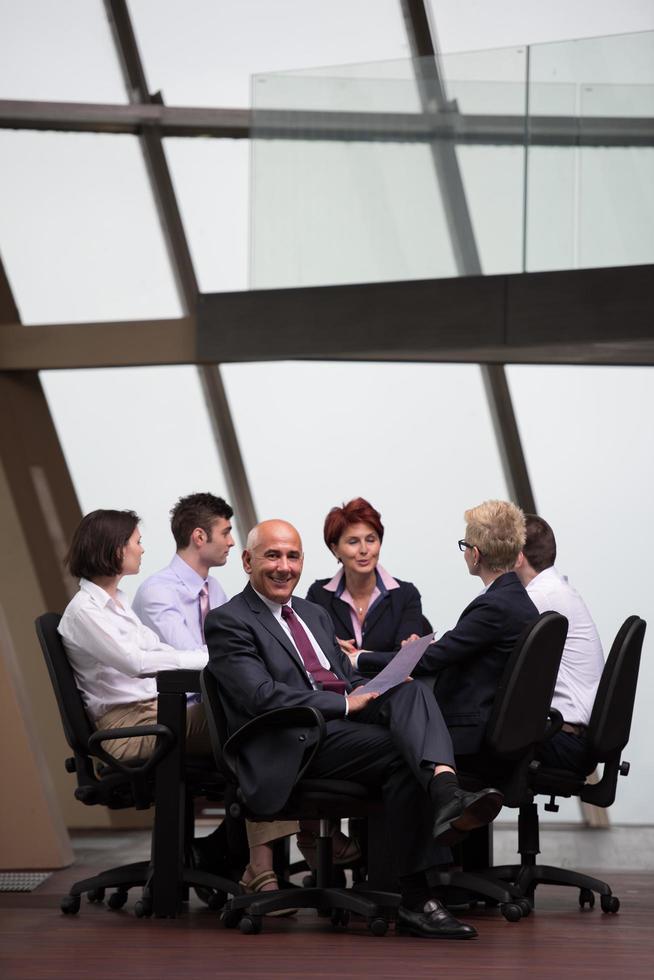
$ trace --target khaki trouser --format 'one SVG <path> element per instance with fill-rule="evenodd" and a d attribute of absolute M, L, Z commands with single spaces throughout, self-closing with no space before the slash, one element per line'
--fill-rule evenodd
<path fill-rule="evenodd" d="M 153 699 L 149 701 L 115 706 L 100 718 L 95 725 L 99 729 L 118 728 L 157 724 L 157 700 Z M 187 705 L 186 749 L 188 756 L 213 756 L 203 704 L 194 703 Z M 257 822 L 246 820 L 246 825 L 249 847 L 267 843 L 296 833 L 298 829 L 297 821 L 265 821 Z M 103 743 L 105 750 L 120 760 L 144 758 L 152 754 L 155 748 L 156 736 L 148 735 L 114 740 Z"/>

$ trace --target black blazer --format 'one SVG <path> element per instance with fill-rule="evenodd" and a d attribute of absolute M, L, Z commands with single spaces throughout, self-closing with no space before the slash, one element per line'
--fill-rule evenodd
<path fill-rule="evenodd" d="M 342 694 L 312 688 L 297 650 L 284 630 L 249 584 L 244 590 L 225 604 L 211 611 L 205 621 L 205 636 L 209 651 L 209 668 L 218 681 L 220 697 L 225 713 L 229 735 L 233 733 L 249 720 L 273 709 L 305 705 L 317 708 L 327 720 L 345 717 L 345 703 Z M 261 815 L 273 814 L 284 804 L 290 793 L 307 745 L 295 738 L 290 745 L 285 742 L 284 757 L 271 761 L 271 740 L 262 736 L 259 740 L 255 739 L 239 757 L 239 777 L 242 790 L 249 805 Z M 346 682 L 348 691 L 367 680 L 351 664 L 338 645 L 329 616 L 322 609 L 300 598 L 293 597 L 292 605 L 311 631 L 331 665 L 335 674 Z"/>
<path fill-rule="evenodd" d="M 420 594 L 412 583 L 397 580 L 399 585 L 399 589 L 391 589 L 380 597 L 362 623 L 362 647 L 368 650 L 384 652 L 395 652 L 399 650 L 401 641 L 414 633 L 422 636 L 424 623 Z M 337 636 L 342 639 L 352 639 L 353 631 L 350 606 L 331 591 L 327 591 L 324 587 L 331 579 L 323 579 L 313 582 L 307 594 L 307 599 L 323 607 L 329 614 Z M 361 662 L 361 669 L 367 669 Z"/>
<path fill-rule="evenodd" d="M 479 752 L 498 686 L 507 660 L 524 628 L 538 617 L 538 611 L 514 571 L 507 572 L 494 581 L 484 593 L 473 600 L 462 613 L 455 627 L 430 646 L 414 671 L 414 676 L 435 675 L 435 695 L 448 726 L 456 754 L 471 754 Z"/>

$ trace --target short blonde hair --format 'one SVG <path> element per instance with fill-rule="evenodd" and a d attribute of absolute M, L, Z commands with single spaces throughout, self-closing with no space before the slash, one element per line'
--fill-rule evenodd
<path fill-rule="evenodd" d="M 477 547 L 484 562 L 490 571 L 512 570 L 526 539 L 526 525 L 524 512 L 511 502 L 491 500 L 465 511 L 464 516 L 467 525 L 466 542 Z"/>

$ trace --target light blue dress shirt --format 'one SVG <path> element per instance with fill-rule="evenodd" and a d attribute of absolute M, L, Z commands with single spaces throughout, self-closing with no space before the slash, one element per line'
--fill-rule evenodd
<path fill-rule="evenodd" d="M 176 649 L 186 650 L 205 646 L 201 628 L 199 593 L 206 581 L 176 553 L 169 566 L 150 576 L 139 586 L 131 607 L 142 622 L 155 632 L 163 641 Z M 227 602 L 227 597 L 222 587 L 214 577 L 208 575 L 209 602 L 210 610 Z"/>

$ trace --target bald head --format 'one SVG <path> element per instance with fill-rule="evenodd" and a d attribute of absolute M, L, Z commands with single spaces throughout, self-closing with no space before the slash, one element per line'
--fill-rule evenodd
<path fill-rule="evenodd" d="M 249 576 L 252 587 L 259 593 L 271 601 L 282 605 L 288 602 L 300 578 L 303 565 L 302 543 L 298 531 L 288 522 L 276 519 L 262 522 L 257 525 L 249 532 L 242 558 L 245 571 Z"/>

